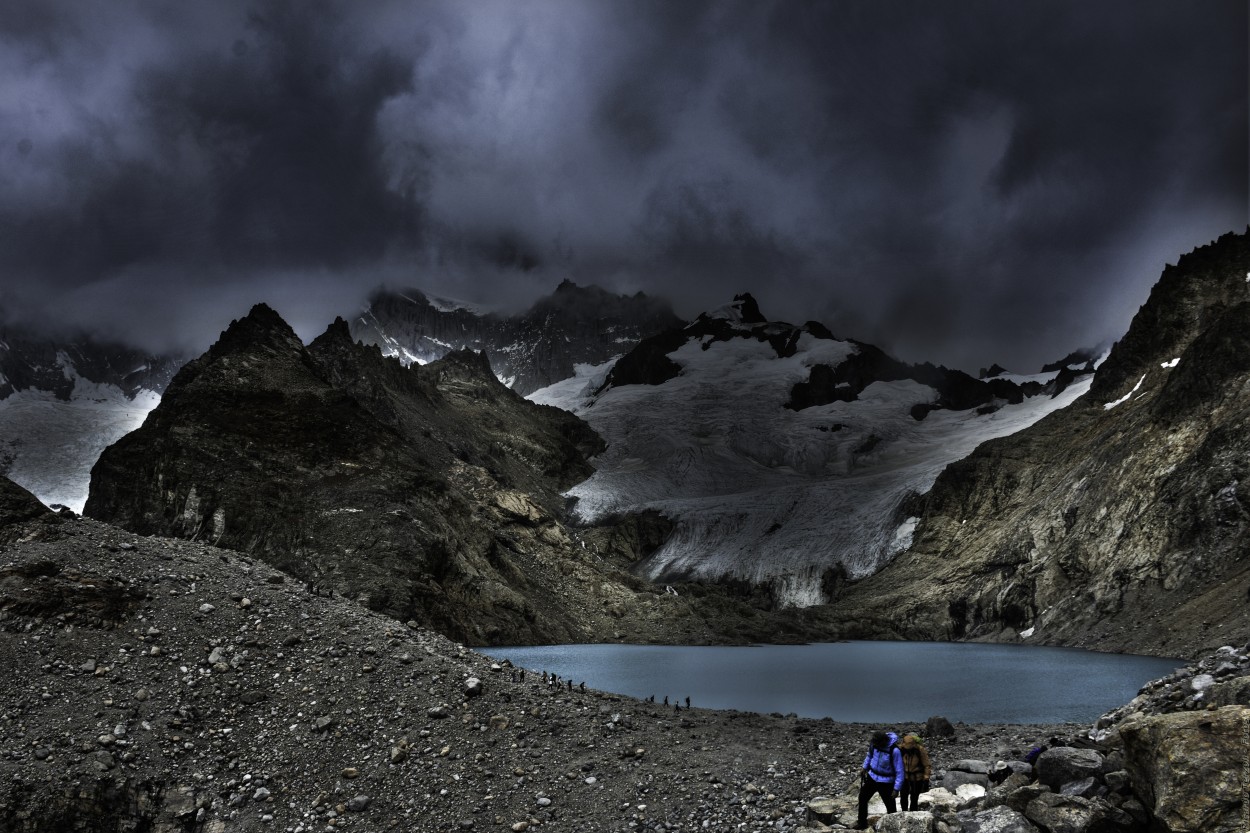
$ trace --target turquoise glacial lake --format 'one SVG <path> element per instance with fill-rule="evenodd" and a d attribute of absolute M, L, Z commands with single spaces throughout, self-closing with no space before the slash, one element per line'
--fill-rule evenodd
<path fill-rule="evenodd" d="M 1146 681 L 1165 675 L 1185 664 L 1182 660 L 1091 652 L 1078 649 L 985 644 L 853 641 L 827 644 L 712 647 L 634 645 L 567 645 L 484 649 L 489 656 L 527 670 L 527 681 L 540 681 L 543 670 L 596 689 L 642 698 L 654 695 L 658 704 L 690 701 L 696 707 L 787 714 L 857 723 L 921 722 L 934 715 L 969 723 L 1033 723 L 1088 722 L 1133 698 Z"/>

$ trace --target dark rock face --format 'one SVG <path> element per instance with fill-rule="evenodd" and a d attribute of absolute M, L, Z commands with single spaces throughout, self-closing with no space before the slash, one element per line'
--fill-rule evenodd
<path fill-rule="evenodd" d="M 306 348 L 274 311 L 262 305 L 231 326 L 204 356 L 190 363 L 177 376 L 144 426 L 105 451 L 95 469 L 85 515 L 109 520 L 136 532 L 196 538 L 260 556 L 291 571 L 318 591 L 348 594 L 400 619 L 414 619 L 476 643 L 582 639 L 577 604 L 566 601 L 562 585 L 593 555 L 560 524 L 563 501 L 558 492 L 590 474 L 586 459 L 601 443 L 583 422 L 557 409 L 535 406 L 498 383 L 482 355 L 458 352 L 431 366 L 409 369 L 352 340 L 345 322 L 338 321 Z"/>
<path fill-rule="evenodd" d="M 912 548 L 878 574 L 848 588 L 837 604 L 861 636 L 865 620 L 888 619 L 904 638 L 971 638 L 1032 641 L 1185 656 L 1214 648 L 1250 627 L 1250 608 L 1245 599 L 1250 541 L 1250 286 L 1245 277 L 1250 259 L 1249 236 L 1228 234 L 1170 266 L 1080 401 L 1018 434 L 983 444 L 969 457 L 948 467 L 917 505 L 921 519 Z"/>
<path fill-rule="evenodd" d="M 41 520 L 47 525 L 53 525 L 59 522 L 59 517 L 43 504 L 31 493 L 6 477 L 0 476 L 0 547 L 7 545 L 15 537 L 28 533 L 21 528 L 28 521 Z"/>
<path fill-rule="evenodd" d="M 72 396 L 75 386 L 74 373 L 90 382 L 115 385 L 132 399 L 142 388 L 161 393 L 183 361 L 179 357 L 154 355 L 116 342 L 102 342 L 85 335 L 51 338 L 17 327 L 0 328 L 0 399 L 6 398 L 16 391 L 31 389 L 50 392 L 60 399 L 67 400 Z"/>
<path fill-rule="evenodd" d="M 485 353 L 493 369 L 522 395 L 574 375 L 576 363 L 603 363 L 647 337 L 681 324 L 667 303 L 640 293 L 630 296 L 615 295 L 597 287 L 580 287 L 566 279 L 549 295 L 522 314 L 508 317 L 492 314 L 480 314 L 464 308 L 449 309 L 436 305 L 415 289 L 400 293 L 380 292 L 374 295 L 365 314 L 353 320 L 351 327 L 354 338 L 423 361 L 438 359 L 455 349 L 472 349 Z"/>

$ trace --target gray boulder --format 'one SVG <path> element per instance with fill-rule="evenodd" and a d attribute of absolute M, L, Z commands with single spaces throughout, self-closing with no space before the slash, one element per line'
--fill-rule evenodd
<path fill-rule="evenodd" d="M 941 783 L 942 787 L 952 792 L 956 791 L 958 787 L 967 784 L 977 785 L 988 790 L 991 785 L 987 775 L 958 770 L 948 770 L 944 773 Z"/>
<path fill-rule="evenodd" d="M 990 763 L 980 760 L 963 759 L 957 761 L 948 768 L 948 769 L 977 774 L 989 774 L 990 770 Z"/>
<path fill-rule="evenodd" d="M 961 815 L 964 833 L 1038 833 L 1038 828 L 1031 823 L 1024 815 L 1006 806 L 998 806 L 989 810 L 966 816 Z"/>
<path fill-rule="evenodd" d="M 1093 777 L 1087 777 L 1079 780 L 1069 782 L 1061 786 L 1058 792 L 1062 795 L 1083 797 L 1084 798 L 1093 798 L 1105 790 L 1099 780 Z"/>
<path fill-rule="evenodd" d="M 1070 747 L 1058 747 L 1047 750 L 1038 756 L 1035 766 L 1035 774 L 1040 782 L 1056 790 L 1064 784 L 1090 777 L 1098 777 L 1104 772 L 1104 762 L 1102 757 L 1096 750 Z"/>
<path fill-rule="evenodd" d="M 906 811 L 886 815 L 881 818 L 876 827 L 877 833 L 934 833 L 936 826 L 936 819 L 932 813 L 925 811 Z"/>
<path fill-rule="evenodd" d="M 1028 803 L 1025 812 L 1027 818 L 1050 833 L 1085 833 L 1095 816 L 1094 807 L 1089 800 L 1080 797 L 1048 793 L 1039 796 Z"/>
<path fill-rule="evenodd" d="M 1244 730 L 1250 723 L 1250 707 L 1229 706 L 1212 711 L 1183 712 L 1130 719 L 1120 726 L 1120 734 L 1124 743 L 1125 761 L 1134 792 L 1161 829 L 1176 833 L 1244 833 L 1242 813 L 1245 798 L 1242 780 L 1246 757 Z"/>
<path fill-rule="evenodd" d="M 925 728 L 925 734 L 929 737 L 952 737 L 956 734 L 954 727 L 946 717 L 936 716 L 932 716 L 926 721 Z"/>

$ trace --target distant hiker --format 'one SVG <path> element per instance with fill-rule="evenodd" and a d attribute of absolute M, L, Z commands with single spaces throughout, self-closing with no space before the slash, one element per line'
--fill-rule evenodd
<path fill-rule="evenodd" d="M 674 703 L 674 707 L 675 713 L 680 713 L 681 709 L 681 707 L 680 703 Z"/>
<path fill-rule="evenodd" d="M 685 696 L 685 704 L 687 709 L 690 709 L 691 699 L 689 696 Z"/>
<path fill-rule="evenodd" d="M 669 699 L 667 695 L 664 698 L 663 704 L 666 706 L 670 705 L 669 704 Z"/>
<path fill-rule="evenodd" d="M 567 690 L 571 692 L 573 689 L 573 682 L 570 677 L 567 681 Z"/>
<path fill-rule="evenodd" d="M 862 765 L 861 786 L 858 797 L 858 808 L 857 829 L 867 829 L 867 811 L 869 800 L 874 793 L 880 795 L 888 813 L 896 812 L 896 798 L 901 791 L 904 775 L 902 755 L 897 745 L 897 735 L 892 732 L 878 731 L 873 734 L 870 747 Z"/>
<path fill-rule="evenodd" d="M 579 683 L 579 686 L 580 690 L 583 694 L 585 691 L 585 682 L 583 681 Z"/>
<path fill-rule="evenodd" d="M 927 792 L 930 788 L 931 768 L 929 756 L 918 735 L 911 733 L 904 735 L 898 746 L 903 758 L 904 778 L 900 809 L 905 811 L 918 809 L 918 798 L 921 792 Z"/>
<path fill-rule="evenodd" d="M 525 679 L 525 673 L 526 673 L 524 668 L 521 668 L 519 674 L 520 683 L 524 683 Z"/>

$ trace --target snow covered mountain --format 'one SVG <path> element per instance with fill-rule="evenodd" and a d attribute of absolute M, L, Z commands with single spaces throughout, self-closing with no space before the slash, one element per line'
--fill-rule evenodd
<path fill-rule="evenodd" d="M 385 355 L 398 357 L 405 363 L 428 364 L 460 348 L 485 352 L 499 380 L 523 395 L 573 375 L 576 363 L 600 363 L 624 353 L 646 337 L 680 324 L 667 302 L 638 293 L 632 296 L 616 295 L 597 287 L 581 287 L 567 280 L 521 315 L 507 316 L 471 304 L 426 296 L 418 290 L 380 291 L 373 295 L 367 308 L 350 323 L 353 338 L 380 347 Z"/>
<path fill-rule="evenodd" d="M 644 342 L 617 362 L 579 366 L 577 376 L 531 394 L 531 400 L 572 410 L 602 435 L 609 447 L 594 460 L 596 474 L 566 493 L 577 500 L 575 513 L 586 522 L 647 509 L 658 510 L 677 524 L 672 536 L 641 567 L 654 581 L 735 579 L 770 587 L 779 603 L 806 606 L 823 603 L 842 581 L 868 576 L 909 546 L 918 514 L 914 504 L 948 464 L 962 458 L 985 440 L 1017 432 L 1081 396 L 1089 388 L 1092 365 L 1069 364 L 1035 376 L 1000 375 L 982 380 L 932 365 L 904 365 L 868 344 L 838 338 L 814 321 L 801 326 L 765 321 L 751 296 L 738 296 L 733 304 Z"/>
<path fill-rule="evenodd" d="M 87 496 L 90 469 L 104 448 L 142 422 L 182 362 L 175 357 L 157 356 L 117 343 L 101 342 L 86 336 L 52 339 L 16 327 L 0 331 L 0 472 L 26 488 L 46 504 L 61 504 L 80 512 Z"/>

